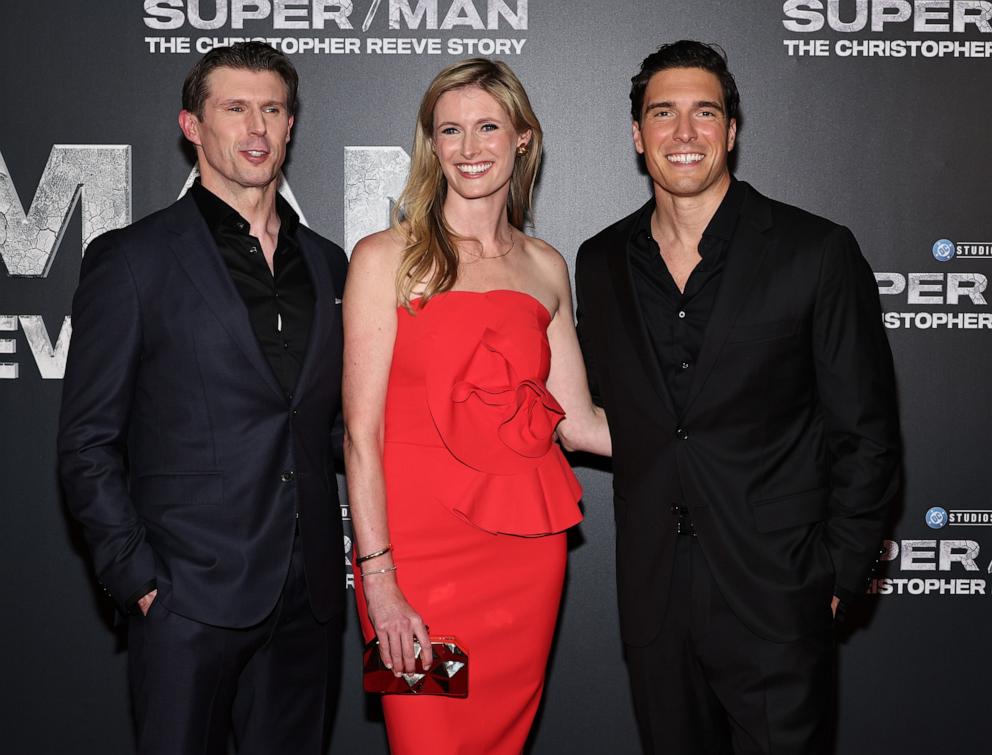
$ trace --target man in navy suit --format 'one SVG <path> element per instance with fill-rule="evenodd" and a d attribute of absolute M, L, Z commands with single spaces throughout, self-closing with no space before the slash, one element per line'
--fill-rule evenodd
<path fill-rule="evenodd" d="M 834 682 L 832 624 L 838 605 L 858 599 L 877 559 L 887 507 L 897 487 L 900 447 L 892 358 L 885 338 L 875 280 L 849 229 L 767 197 L 731 175 L 727 157 L 736 144 L 739 93 L 721 50 L 685 39 L 664 46 L 646 58 L 631 84 L 632 137 L 652 180 L 653 196 L 643 207 L 584 242 L 578 253 L 576 272 L 579 332 L 592 386 L 606 410 L 612 435 L 620 621 L 638 725 L 646 753 L 824 755 L 832 751 Z"/>
<path fill-rule="evenodd" d="M 194 66 L 184 83 L 180 127 L 197 152 L 201 179 L 177 203 L 126 228 L 102 235 L 88 247 L 72 309 L 73 335 L 65 376 L 59 436 L 60 469 L 68 506 L 83 528 L 100 582 L 128 618 L 129 671 L 140 753 L 224 753 L 232 732 L 241 753 L 324 753 L 339 687 L 344 571 L 341 525 L 331 448 L 332 427 L 339 408 L 342 339 L 340 305 L 347 264 L 343 250 L 304 227 L 276 190 L 294 120 L 298 79 L 290 60 L 264 44 L 250 42 L 213 50 Z"/>

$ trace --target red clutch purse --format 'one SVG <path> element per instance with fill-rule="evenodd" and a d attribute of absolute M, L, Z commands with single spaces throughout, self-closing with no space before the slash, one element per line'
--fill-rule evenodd
<path fill-rule="evenodd" d="M 419 658 L 421 648 L 418 641 L 414 640 L 414 651 L 417 656 L 417 669 L 414 673 L 397 676 L 384 666 L 379 650 L 378 639 L 374 639 L 365 646 L 363 662 L 363 688 L 369 693 L 437 695 L 463 698 L 468 696 L 469 655 L 454 636 L 430 636 L 433 659 L 430 669 L 424 669 Z"/>

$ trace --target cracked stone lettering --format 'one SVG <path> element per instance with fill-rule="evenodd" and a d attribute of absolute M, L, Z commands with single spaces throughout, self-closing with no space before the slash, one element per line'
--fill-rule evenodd
<path fill-rule="evenodd" d="M 81 204 L 82 230 L 82 253 L 95 237 L 107 231 L 127 225 L 131 220 L 131 145 L 54 145 L 30 207 L 26 214 L 3 158 L 0 153 L 0 254 L 11 277 L 46 277 L 77 202 Z"/>

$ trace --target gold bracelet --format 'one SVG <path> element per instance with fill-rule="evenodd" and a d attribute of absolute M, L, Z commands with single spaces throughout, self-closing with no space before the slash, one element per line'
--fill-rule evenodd
<path fill-rule="evenodd" d="M 360 570 L 360 576 L 363 580 L 367 576 L 371 575 L 382 574 L 393 572 L 397 571 L 397 565 L 392 566 L 387 568 L 367 572 L 363 570 Z"/>
<path fill-rule="evenodd" d="M 389 553 L 392 549 L 391 543 L 382 549 L 358 558 L 355 562 L 357 565 Z"/>

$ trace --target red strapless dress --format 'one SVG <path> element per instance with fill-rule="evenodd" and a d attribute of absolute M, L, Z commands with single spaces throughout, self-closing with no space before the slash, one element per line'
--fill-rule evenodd
<path fill-rule="evenodd" d="M 415 754 L 517 755 L 522 749 L 540 700 L 561 593 L 566 560 L 565 530 L 582 520 L 577 504 L 582 490 L 551 434 L 564 412 L 545 387 L 551 358 L 546 333 L 550 318 L 547 309 L 530 295 L 506 289 L 482 293 L 454 291 L 437 295 L 424 306 L 414 303 L 415 315 L 400 308 L 386 403 L 384 461 L 389 526 L 399 586 L 434 634 L 455 635 L 470 656 L 469 696 L 465 699 L 385 694 L 383 702 L 391 751 L 396 755 Z M 359 613 L 366 641 L 373 636 L 359 579 L 355 579 Z"/>

